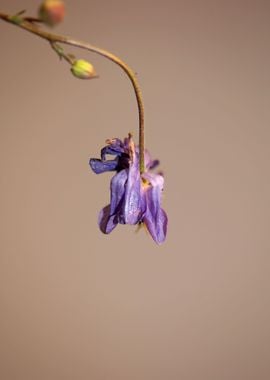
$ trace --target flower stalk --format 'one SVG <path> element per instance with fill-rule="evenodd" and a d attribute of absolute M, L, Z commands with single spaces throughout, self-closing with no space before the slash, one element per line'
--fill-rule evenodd
<path fill-rule="evenodd" d="M 28 17 L 22 17 L 22 12 L 15 15 L 10 15 L 0 12 L 0 19 L 17 26 L 39 37 L 48 41 L 53 49 L 59 54 L 60 50 L 58 44 L 64 44 L 90 51 L 106 58 L 121 67 L 131 81 L 135 94 L 137 103 L 139 118 L 139 169 L 141 174 L 145 172 L 144 153 L 145 149 L 144 138 L 144 109 L 141 90 L 135 73 L 127 64 L 118 57 L 110 52 L 82 41 L 79 41 L 69 37 L 55 34 L 45 31 L 35 24 L 35 22 L 40 22 L 39 19 Z M 71 64 L 70 56 L 61 51 L 61 56 Z"/>

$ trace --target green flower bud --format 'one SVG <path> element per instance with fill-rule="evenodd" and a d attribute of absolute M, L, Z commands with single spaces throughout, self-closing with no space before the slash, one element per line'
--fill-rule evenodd
<path fill-rule="evenodd" d="M 97 77 L 96 71 L 95 70 L 92 64 L 84 60 L 80 59 L 74 62 L 71 67 L 71 71 L 75 77 L 79 78 L 80 79 L 91 79 Z"/>
<path fill-rule="evenodd" d="M 42 21 L 49 26 L 54 26 L 61 22 L 64 18 L 65 14 L 65 6 L 63 1 L 59 0 L 44 0 L 39 9 L 39 16 Z"/>

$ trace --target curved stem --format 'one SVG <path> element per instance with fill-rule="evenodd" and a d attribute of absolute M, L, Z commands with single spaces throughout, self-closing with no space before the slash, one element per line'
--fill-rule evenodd
<path fill-rule="evenodd" d="M 144 171 L 144 109 L 141 91 L 137 80 L 136 75 L 130 67 L 118 57 L 111 53 L 105 50 L 84 42 L 75 40 L 69 37 L 53 34 L 42 30 L 32 22 L 27 21 L 27 19 L 21 18 L 18 16 L 10 16 L 6 14 L 0 12 L 0 18 L 7 22 L 14 24 L 25 30 L 26 30 L 52 43 L 61 43 L 84 49 L 98 54 L 110 60 L 115 63 L 122 68 L 129 78 L 132 84 L 136 97 L 139 115 L 139 152 L 140 172 L 143 173 Z"/>

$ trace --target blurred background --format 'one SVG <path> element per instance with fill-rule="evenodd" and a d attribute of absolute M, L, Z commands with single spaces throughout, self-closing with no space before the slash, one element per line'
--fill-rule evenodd
<path fill-rule="evenodd" d="M 126 61 L 137 73 L 142 88 L 146 111 L 146 144 L 153 157 L 160 159 L 165 176 L 163 206 L 169 217 L 168 241 L 158 247 L 143 229 L 136 234 L 136 226 L 119 226 L 107 237 L 98 230 L 97 217 L 99 210 L 109 203 L 109 185 L 111 174 L 95 176 L 88 167 L 89 157 L 97 157 L 107 138 L 127 136 L 132 131 L 137 139 L 138 118 L 135 98 L 128 80 L 118 67 L 96 55 L 67 47 L 66 51 L 92 62 L 101 78 L 82 82 L 70 75 L 68 63 L 60 61 L 47 42 L 4 22 L 0 22 L 1 71 L 0 80 L 0 379 L 5 380 L 227 380 L 270 380 L 270 276 L 270 240 L 269 236 L 270 214 L 270 132 L 269 128 L 270 114 L 270 44 L 270 2 L 266 0 L 197 0 L 173 1 L 131 0 L 100 1 L 66 0 L 66 20 L 55 29 L 56 33 L 66 34 L 112 51 Z M 11 14 L 24 9 L 34 16 L 40 1 L 28 0 L 0 0 L 1 10 Z"/>

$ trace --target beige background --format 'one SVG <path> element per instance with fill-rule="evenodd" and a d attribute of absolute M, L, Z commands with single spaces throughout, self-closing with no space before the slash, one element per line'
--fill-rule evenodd
<path fill-rule="evenodd" d="M 2 380 L 269 380 L 270 376 L 270 256 L 269 158 L 270 134 L 269 128 L 270 2 L 257 0 L 175 1 L 82 0 L 66 2 L 68 11 L 65 23 L 57 28 L 57 32 L 71 35 L 108 49 L 118 54 L 137 71 L 145 99 L 147 145 L 154 157 L 159 157 L 166 177 L 163 205 L 169 216 L 168 242 L 158 248 L 143 230 L 137 234 L 133 226 L 120 226 L 109 236 L 102 235 L 97 226 L 97 213 L 108 202 L 110 174 L 95 176 L 88 167 L 89 157 L 97 157 L 106 138 L 126 135 L 130 131 L 137 133 L 136 103 L 129 82 L 119 68 L 97 56 L 69 49 L 79 57 L 92 60 L 101 78 L 90 82 L 73 79 L 66 62 L 61 63 L 45 42 L 10 25 L 0 22 L 1 71 L 0 138 L 0 376 Z M 1 10 L 13 13 L 25 8 L 33 13 L 39 2 L 31 0 L 0 0 Z"/>

